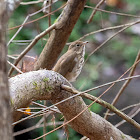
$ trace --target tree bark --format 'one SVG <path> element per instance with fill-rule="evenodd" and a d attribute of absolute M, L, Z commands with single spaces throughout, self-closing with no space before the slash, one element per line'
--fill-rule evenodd
<path fill-rule="evenodd" d="M 8 84 L 7 72 L 6 63 L 7 52 L 6 45 L 6 38 L 5 40 L 6 34 L 6 26 L 8 19 L 8 17 L 6 9 L 6 3 L 4 0 L 0 2 L 0 139 L 3 140 L 10 140 L 14 139 L 12 137 L 11 116 L 10 109 L 11 111 L 10 104 L 10 100 Z"/>
<path fill-rule="evenodd" d="M 7 68 L 6 64 L 7 64 L 6 60 L 7 56 L 6 36 L 7 23 L 9 18 L 13 11 L 19 4 L 20 0 L 1 0 L 0 3 L 0 139 L 3 140 L 11 140 L 13 139 L 12 132 L 12 125 L 11 127 L 12 120 L 11 113 L 10 100 L 8 84 Z"/>
<path fill-rule="evenodd" d="M 10 84 L 10 92 L 12 100 L 13 110 L 13 115 L 15 120 L 19 119 L 21 115 L 20 113 L 16 111 L 18 108 L 27 107 L 31 101 L 42 100 L 48 100 L 52 101 L 53 104 L 57 103 L 73 95 L 73 94 L 67 91 L 61 89 L 61 85 L 64 84 L 70 86 L 72 86 L 66 79 L 59 74 L 53 71 L 43 70 L 38 70 L 40 71 L 35 71 L 22 74 L 14 77 L 9 80 Z M 86 136 L 92 140 L 109 140 L 113 139 L 114 140 L 133 140 L 130 136 L 126 135 L 103 118 L 87 109 L 87 110 L 74 120 L 70 123 L 71 127 L 76 131 L 85 136 Z M 73 118 L 74 117 L 86 108 L 86 104 L 84 102 L 81 97 L 75 97 L 73 98 L 61 103 L 61 104 L 57 105 L 58 109 L 62 112 L 67 121 Z"/>
<path fill-rule="evenodd" d="M 84 7 L 86 0 L 68 0 L 67 4 L 62 13 L 59 17 L 56 23 L 56 28 L 52 31 L 51 35 L 39 57 L 36 63 L 35 64 L 34 69 L 37 70 L 41 68 L 52 69 L 57 59 L 65 45 L 67 40 L 71 33 L 81 13 L 84 8 Z"/>

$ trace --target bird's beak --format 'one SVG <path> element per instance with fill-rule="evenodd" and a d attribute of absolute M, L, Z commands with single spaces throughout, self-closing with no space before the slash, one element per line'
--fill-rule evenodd
<path fill-rule="evenodd" d="M 85 45 L 90 42 L 86 41 L 82 43 Z"/>

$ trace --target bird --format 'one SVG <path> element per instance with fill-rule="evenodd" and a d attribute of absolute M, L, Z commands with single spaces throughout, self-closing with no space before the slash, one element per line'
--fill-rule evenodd
<path fill-rule="evenodd" d="M 60 74 L 64 77 L 70 82 L 74 82 L 77 78 L 81 72 L 82 68 L 84 64 L 85 47 L 85 45 L 89 42 L 87 41 L 83 42 L 81 41 L 76 41 L 72 43 L 71 44 L 68 48 L 67 52 L 61 56 L 57 62 L 56 63 L 52 70 Z"/>

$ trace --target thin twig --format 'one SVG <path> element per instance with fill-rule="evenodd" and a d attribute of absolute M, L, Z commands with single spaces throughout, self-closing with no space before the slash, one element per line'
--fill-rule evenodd
<path fill-rule="evenodd" d="M 132 118 L 137 115 L 140 111 L 140 108 L 136 110 L 135 113 L 132 114 L 128 117 Z M 115 127 L 118 127 L 126 122 L 127 121 L 123 120 L 122 121 L 116 124 Z"/>
<path fill-rule="evenodd" d="M 14 60 L 18 58 L 15 57 L 10 55 L 7 55 L 8 57 L 14 59 Z"/>
<path fill-rule="evenodd" d="M 24 51 L 23 49 L 23 51 L 19 56 L 15 62 L 14 65 L 16 66 L 18 63 L 29 50 L 37 43 L 39 39 L 46 35 L 48 33 L 55 28 L 55 24 L 52 25 L 47 29 L 35 37 L 31 43 L 27 46 L 27 49 L 26 47 Z M 55 12 L 60 9 L 66 6 L 66 4 L 65 4 L 56 10 L 51 13 Z M 12 67 L 9 72 L 9 75 L 11 75 L 14 69 Z"/>
<path fill-rule="evenodd" d="M 8 47 L 9 45 L 17 35 L 21 30 L 26 22 L 28 20 L 29 16 L 27 16 L 24 21 L 20 27 L 17 31 L 9 41 L 7 44 Z"/>
<path fill-rule="evenodd" d="M 133 107 L 135 107 L 140 106 L 140 103 L 136 103 L 138 104 L 133 104 L 126 107 L 120 110 L 123 111 L 124 111 Z"/>
<path fill-rule="evenodd" d="M 43 117 L 44 118 L 43 125 L 43 134 L 45 134 L 47 130 L 46 125 L 47 124 L 46 120 L 47 118 L 45 114 Z M 47 106 L 47 101 L 45 99 L 44 103 L 44 106 Z M 44 135 L 43 140 L 46 140 L 46 137 Z"/>
<path fill-rule="evenodd" d="M 23 112 L 30 112 L 25 110 L 27 109 L 34 110 L 42 110 L 42 109 L 47 107 L 43 105 L 43 107 L 35 107 L 21 108 L 17 109 L 17 111 L 25 113 Z M 61 114 L 61 112 L 56 108 L 50 108 L 50 109 L 45 111 L 44 113 L 51 111 L 53 111 L 53 112 Z M 32 111 L 31 114 L 36 113 Z"/>
<path fill-rule="evenodd" d="M 55 105 L 54 107 L 49 109 L 51 111 L 53 111 L 57 113 L 61 113 Z M 45 108 L 47 107 L 43 105 L 36 102 L 32 102 L 34 104 Z"/>
<path fill-rule="evenodd" d="M 92 21 L 93 17 L 96 13 L 97 9 L 98 8 L 103 4 L 105 0 L 101 0 L 96 6 L 89 18 L 87 22 L 88 24 Z"/>
<path fill-rule="evenodd" d="M 122 112 L 124 112 L 126 110 L 131 109 L 129 108 L 140 106 L 140 103 L 136 103 L 138 104 L 133 104 L 126 107 L 120 110 Z M 107 115 L 111 116 L 115 115 L 115 113 L 110 113 Z"/>
<path fill-rule="evenodd" d="M 14 132 L 13 136 L 16 136 L 26 133 L 35 129 L 43 127 L 43 124 L 39 124 L 41 125 L 35 125 L 25 129 L 15 132 Z M 63 121 L 59 121 L 61 122 L 55 122 L 56 125 L 60 125 L 63 124 Z M 53 122 L 49 122 L 49 124 L 48 122 L 46 126 L 52 126 L 53 124 Z"/>
<path fill-rule="evenodd" d="M 106 40 L 93 51 L 90 53 L 85 61 L 85 64 L 91 55 L 92 55 L 104 45 L 113 38 L 120 33 L 132 26 L 136 24 L 140 23 L 140 20 L 139 20 L 135 22 L 134 22 L 123 28 L 114 34 Z"/>
<path fill-rule="evenodd" d="M 12 30 L 18 28 L 22 26 L 24 26 L 31 23 L 35 22 L 46 17 L 50 14 L 52 14 L 65 7 L 66 5 L 65 3 L 64 5 L 50 13 L 43 16 L 34 20 L 28 22 L 24 24 L 13 27 L 12 27 L 7 30 Z M 43 9 L 49 6 L 51 5 L 49 5 L 45 7 L 38 11 L 32 14 L 34 15 L 38 13 L 43 11 Z"/>
<path fill-rule="evenodd" d="M 24 73 L 16 67 L 16 66 L 11 63 L 12 62 L 7 61 L 7 63 L 11 65 L 13 69 L 14 69 L 21 74 Z"/>
<path fill-rule="evenodd" d="M 43 2 L 45 0 L 39 0 L 37 1 L 33 1 L 25 2 L 21 2 L 20 5 L 24 5 L 37 4 Z"/>
<path fill-rule="evenodd" d="M 84 38 L 97 33 L 109 30 L 112 30 L 120 28 L 129 26 L 135 23 L 136 22 L 131 22 L 133 23 L 124 24 L 116 26 L 104 28 L 105 29 L 100 29 L 96 31 L 91 32 L 87 34 L 86 34 L 77 40 L 83 40 Z M 73 42 L 69 42 L 71 43 L 67 43 L 67 45 L 69 45 Z"/>
<path fill-rule="evenodd" d="M 111 104 L 113 105 L 117 104 L 115 103 L 117 102 L 124 91 L 126 87 L 127 87 L 131 80 L 131 79 L 128 80 L 124 82 L 126 83 L 124 83 L 119 91 L 115 97 Z M 139 63 L 135 63 L 140 60 L 140 49 L 137 55 L 136 58 L 136 59 L 134 63 L 135 64 L 133 68 L 132 68 L 130 72 L 129 77 L 134 75 L 135 70 L 138 64 Z M 105 117 L 103 118 L 107 119 L 108 117 L 108 113 L 111 111 L 107 110 L 105 114 Z"/>
<path fill-rule="evenodd" d="M 9 41 L 7 44 L 7 46 L 10 44 L 17 35 L 25 25 L 32 23 L 41 19 L 47 16 L 49 16 L 49 14 L 52 14 L 58 10 L 59 8 L 51 13 L 50 13 L 46 15 L 44 15 L 44 16 L 39 18 L 26 23 L 27 20 L 31 17 L 39 13 L 45 8 L 51 6 L 49 5 L 45 7 L 40 10 L 28 15 L 25 19 L 23 23 L 21 23 L 23 24 L 15 27 L 13 27 L 8 30 L 14 29 L 20 27 L 14 35 Z M 54 1 L 56 2 L 58 0 Z"/>
<path fill-rule="evenodd" d="M 15 67 L 19 62 L 22 58 L 23 58 L 26 53 L 30 51 L 30 50 L 39 40 L 40 39 L 45 36 L 45 35 L 51 31 L 55 28 L 55 24 L 54 24 L 48 28 L 44 31 L 35 37 L 31 43 L 23 50 L 14 63 Z M 10 76 L 12 73 L 14 69 L 12 67 L 9 71 L 8 75 Z"/>
<path fill-rule="evenodd" d="M 52 6 L 51 8 L 52 2 L 52 0 L 50 0 L 49 3 L 50 7 L 49 8 L 49 13 L 51 13 L 51 10 Z M 51 15 L 49 15 L 48 18 L 49 26 L 51 26 Z M 49 35 L 50 37 L 50 32 Z"/>
<path fill-rule="evenodd" d="M 28 43 L 32 41 L 33 40 L 13 40 L 12 43 L 23 43 L 28 42 Z"/>
<path fill-rule="evenodd" d="M 140 130 L 140 125 L 124 113 L 117 109 L 117 108 L 110 104 L 105 101 L 103 101 L 103 100 L 96 97 L 92 95 L 86 93 L 82 93 L 81 96 L 91 100 L 93 101 L 97 101 L 95 102 L 98 103 L 106 108 L 107 108 L 111 111 L 115 113 L 122 118 L 128 122 L 133 125 Z M 62 88 L 67 91 L 71 91 L 71 93 L 76 94 L 77 94 L 80 92 L 70 87 L 63 85 Z"/>
<path fill-rule="evenodd" d="M 140 18 L 140 16 L 129 14 L 116 12 L 109 11 L 97 8 L 96 8 L 89 6 L 86 5 L 85 7 L 87 8 L 96 9 L 98 11 L 99 11 L 103 12 L 117 15 L 122 16 L 124 16 L 136 18 Z"/>

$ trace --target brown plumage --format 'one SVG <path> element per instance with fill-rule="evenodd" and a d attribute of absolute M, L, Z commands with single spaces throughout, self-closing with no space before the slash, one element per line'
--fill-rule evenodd
<path fill-rule="evenodd" d="M 77 42 L 72 43 L 69 47 L 67 52 L 63 55 L 60 58 L 57 62 L 53 69 L 53 71 L 55 71 L 59 73 L 65 77 L 65 78 L 71 82 L 75 81 L 78 76 L 80 73 L 82 69 L 84 62 L 85 48 L 85 44 L 89 42 L 75 41 Z"/>

